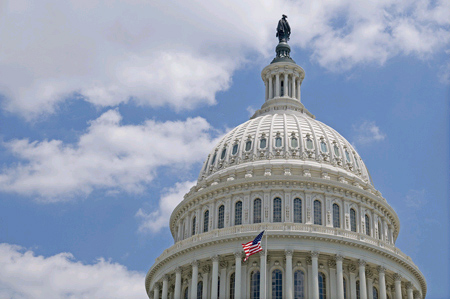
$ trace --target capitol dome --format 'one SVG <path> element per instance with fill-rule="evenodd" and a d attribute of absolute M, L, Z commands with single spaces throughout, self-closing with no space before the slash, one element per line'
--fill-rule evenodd
<path fill-rule="evenodd" d="M 374 186 L 364 162 L 351 144 L 335 130 L 316 119 L 304 106 L 301 99 L 301 85 L 306 72 L 290 58 L 290 46 L 282 40 L 276 48 L 276 57 L 262 72 L 262 79 L 265 85 L 265 97 L 263 105 L 249 120 L 228 132 L 211 151 L 203 165 L 196 185 L 185 195 L 183 200 L 174 210 L 170 218 L 170 229 L 175 243 L 158 257 L 146 276 L 145 286 L 148 296 L 155 299 L 182 298 L 247 298 L 378 299 L 425 298 L 426 286 L 425 278 L 413 261 L 394 245 L 401 226 L 397 214 Z M 244 253 L 241 244 L 251 241 L 264 230 L 263 250 L 243 262 Z"/>

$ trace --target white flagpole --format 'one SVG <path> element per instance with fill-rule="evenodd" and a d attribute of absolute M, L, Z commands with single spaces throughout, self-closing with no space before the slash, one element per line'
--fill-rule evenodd
<path fill-rule="evenodd" d="M 267 229 L 265 233 L 266 234 L 265 251 L 265 271 L 264 275 L 265 291 L 265 295 L 264 299 L 268 298 L 267 289 L 268 289 L 267 286 L 268 285 L 267 280 L 267 266 L 268 268 L 267 261 L 267 255 L 268 249 L 267 244 L 268 240 Z"/>

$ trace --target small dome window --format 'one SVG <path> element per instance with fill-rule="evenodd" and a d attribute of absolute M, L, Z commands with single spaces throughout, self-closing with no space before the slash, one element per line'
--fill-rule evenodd
<path fill-rule="evenodd" d="M 291 137 L 291 147 L 296 148 L 298 147 L 298 142 L 297 138 L 293 137 L 292 139 Z"/>
<path fill-rule="evenodd" d="M 217 154 L 215 153 L 211 162 L 211 165 L 214 165 L 216 157 Z"/>
<path fill-rule="evenodd" d="M 309 150 L 313 149 L 313 140 L 312 142 L 311 138 L 308 137 L 306 141 L 306 145 L 307 149 L 311 149 Z"/>
<path fill-rule="evenodd" d="M 232 149 L 232 155 L 235 155 L 237 153 L 238 149 L 238 144 L 235 144 Z"/>
<path fill-rule="evenodd" d="M 325 153 L 327 152 L 327 146 L 325 142 L 323 141 L 321 141 L 321 151 Z"/>
<path fill-rule="evenodd" d="M 334 146 L 334 150 L 335 156 L 340 157 L 340 154 L 338 146 L 335 144 Z"/>
<path fill-rule="evenodd" d="M 262 149 L 266 148 L 267 143 L 267 139 L 266 138 L 262 138 L 260 141 L 260 148 Z"/>
<path fill-rule="evenodd" d="M 349 153 L 346 149 L 345 151 L 346 160 L 349 162 L 350 162 L 350 158 Z"/>
<path fill-rule="evenodd" d="M 354 154 L 354 160 L 356 164 L 357 168 L 359 168 L 359 165 L 358 160 Z"/>
<path fill-rule="evenodd" d="M 226 149 L 225 147 L 222 151 L 221 156 L 222 161 L 225 157 L 226 153 Z"/>
<path fill-rule="evenodd" d="M 245 150 L 248 151 L 252 150 L 251 149 L 252 143 L 252 141 L 250 140 L 246 142 Z"/>
<path fill-rule="evenodd" d="M 276 137 L 275 142 L 275 146 L 277 147 L 281 147 L 282 145 L 282 141 L 281 137 Z"/>

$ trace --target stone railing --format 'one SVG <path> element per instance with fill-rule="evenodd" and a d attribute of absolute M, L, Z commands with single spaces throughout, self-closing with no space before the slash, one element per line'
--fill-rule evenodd
<path fill-rule="evenodd" d="M 176 242 L 174 245 L 167 249 L 156 259 L 156 264 L 175 253 L 206 242 L 214 240 L 221 237 L 235 237 L 241 235 L 255 235 L 265 229 L 269 235 L 282 235 L 281 232 L 304 232 L 310 234 L 324 235 L 341 237 L 369 244 L 388 251 L 402 258 L 412 262 L 411 258 L 402 252 L 396 247 L 381 240 L 373 238 L 367 235 L 338 228 L 307 224 L 291 223 L 261 223 L 257 224 L 248 224 L 237 226 L 233 226 L 220 229 L 216 229 L 205 233 L 198 234 L 181 241 Z"/>

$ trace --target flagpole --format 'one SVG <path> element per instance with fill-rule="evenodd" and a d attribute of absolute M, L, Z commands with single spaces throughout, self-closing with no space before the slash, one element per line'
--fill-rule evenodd
<path fill-rule="evenodd" d="M 267 231 L 266 231 L 265 250 L 265 272 L 264 274 L 265 292 L 264 296 L 265 295 L 264 299 L 268 298 L 267 291 L 268 287 L 267 289 L 268 282 L 267 284 L 267 258 L 268 246 L 267 248 L 268 236 Z"/>

